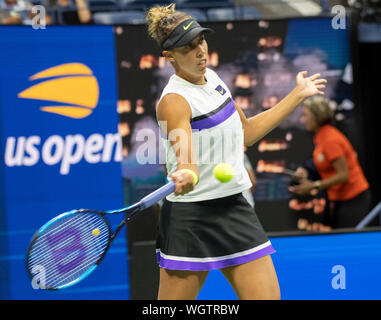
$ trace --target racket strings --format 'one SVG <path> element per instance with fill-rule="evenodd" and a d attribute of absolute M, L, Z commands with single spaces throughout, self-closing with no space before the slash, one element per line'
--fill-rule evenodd
<path fill-rule="evenodd" d="M 70 266 L 70 262 L 76 258 L 78 254 L 77 250 L 72 250 L 77 248 L 74 246 L 67 246 L 67 250 L 72 253 L 66 254 L 56 255 L 55 259 L 60 261 L 60 273 L 64 274 L 70 271 L 70 269 L 74 269 Z M 90 261 L 92 263 L 96 262 L 101 252 L 103 252 L 104 248 L 98 246 L 91 249 L 87 253 L 86 261 Z M 48 270 L 54 270 L 55 266 L 55 260 L 49 260 L 49 258 L 45 258 L 45 259 L 38 262 L 41 264 Z M 108 241 L 107 236 L 103 236 L 99 241 Z M 73 270 L 73 272 L 80 272 L 84 268 L 79 269 L 78 267 Z M 85 263 L 81 263 L 82 266 Z"/>
<path fill-rule="evenodd" d="M 61 247 L 67 250 L 62 250 L 61 257 L 59 253 L 55 255 L 56 260 L 61 260 L 61 263 L 64 264 L 65 260 L 70 260 L 71 255 L 75 255 L 78 250 L 74 250 L 78 244 L 74 243 L 72 237 L 68 237 L 63 241 L 61 240 L 65 238 L 65 236 L 63 232 L 60 237 L 55 237 L 55 242 L 60 243 L 55 248 L 56 253 Z M 43 234 L 33 248 L 30 260 L 30 263 L 33 264 L 38 259 L 39 264 L 49 267 L 49 259 L 52 258 L 48 255 L 44 255 L 44 251 L 46 251 L 47 240 L 46 239 L 47 235 Z M 83 247 L 89 247 L 90 243 L 94 246 L 94 241 L 93 236 L 89 231 L 86 236 L 81 238 L 81 243 Z M 101 242 L 107 238 L 108 233 L 102 232 L 101 231 L 101 235 L 96 239 L 97 243 Z M 55 261 L 51 261 L 52 264 Z M 64 257 L 66 254 L 66 258 Z"/>
<path fill-rule="evenodd" d="M 88 270 L 93 264 L 94 266 L 94 261 L 88 261 L 88 263 L 84 264 L 81 265 L 81 268 L 78 268 L 75 273 L 68 273 L 66 277 L 65 276 L 58 278 L 60 279 L 54 279 L 57 281 L 52 281 L 52 287 L 56 287 L 61 286 L 65 284 L 68 284 L 73 281 L 79 278 L 77 277 L 82 274 Z"/>
<path fill-rule="evenodd" d="M 108 244 L 109 238 L 109 228 L 101 216 L 89 213 L 81 213 L 62 218 L 55 222 L 45 230 L 36 240 L 30 252 L 28 264 L 31 271 L 36 267 L 43 268 L 44 274 L 45 287 L 50 288 L 55 288 L 69 283 L 78 278 L 92 266 L 101 256 Z M 95 229 L 99 229 L 99 235 L 95 235 L 91 232 Z"/>
<path fill-rule="evenodd" d="M 74 244 L 65 246 L 66 251 L 71 253 L 56 254 L 55 259 L 51 259 L 51 255 L 47 255 L 43 258 L 39 260 L 39 257 L 30 259 L 31 265 L 39 265 L 44 267 L 48 274 L 50 270 L 54 270 L 56 264 L 55 260 L 59 260 L 61 266 L 60 273 L 65 273 L 69 271 L 70 267 L 70 262 L 76 258 L 78 254 L 78 250 Z M 91 251 L 87 251 L 87 260 L 90 260 L 92 264 L 99 256 L 99 251 L 103 252 L 104 246 L 100 246 L 98 242 L 108 241 L 108 237 L 105 233 L 103 236 L 99 236 L 98 241 L 95 247 L 91 248 Z M 82 244 L 88 247 L 92 241 L 91 237 L 94 236 L 90 235 L 83 239 Z M 74 271 L 79 272 L 78 268 Z M 33 255 L 36 253 L 32 253 Z"/>
<path fill-rule="evenodd" d="M 65 247 L 65 252 L 58 254 L 55 252 L 47 252 L 46 257 L 40 260 L 33 262 L 37 265 L 44 267 L 46 286 L 49 287 L 56 287 L 65 283 L 71 277 L 76 278 L 95 262 L 97 261 L 101 253 L 103 252 L 105 245 L 99 245 L 99 241 L 96 245 L 92 244 L 92 248 L 88 248 L 92 242 L 87 241 L 85 237 L 82 241 L 82 250 L 86 250 L 86 256 L 80 258 L 81 260 L 79 264 L 73 268 L 72 264 L 81 252 L 78 252 L 78 248 L 72 244 Z M 107 245 L 107 236 L 97 239 L 103 241 L 104 239 Z M 60 268 L 57 271 L 57 263 L 59 263 Z"/>
<path fill-rule="evenodd" d="M 61 231 L 70 225 L 68 225 L 71 221 L 68 219 L 67 221 L 61 224 L 45 233 L 43 233 L 40 237 L 41 240 L 46 238 L 49 237 L 53 237 L 54 235 L 54 240 L 55 242 L 59 242 L 60 243 L 59 247 L 57 244 L 56 249 L 60 247 L 65 247 L 66 244 L 72 242 L 72 239 L 69 238 Z M 33 251 L 34 255 L 38 255 L 40 253 L 44 250 L 46 250 L 46 244 L 44 241 L 40 241 L 35 243 L 33 247 Z M 76 223 L 81 223 L 85 222 L 86 217 L 82 217 L 76 221 L 78 222 Z M 95 218 L 91 220 L 87 220 L 88 224 L 94 221 L 97 217 L 93 217 Z M 61 232 L 61 236 L 59 236 L 55 235 L 59 232 Z M 67 238 L 65 241 L 62 241 L 63 238 Z M 55 231 L 57 232 L 52 232 Z"/>
<path fill-rule="evenodd" d="M 56 233 L 61 230 L 65 228 L 69 223 L 73 223 L 73 218 L 75 218 L 77 223 L 79 224 L 87 219 L 88 219 L 89 222 L 91 218 L 89 220 L 88 216 L 90 216 L 93 218 L 99 218 L 100 217 L 92 213 L 79 213 L 75 215 L 69 215 L 58 220 L 51 224 L 47 230 L 47 232 L 45 229 L 43 234 L 47 236 L 51 234 Z"/>
<path fill-rule="evenodd" d="M 67 235 L 63 230 L 68 231 L 64 228 L 70 227 L 67 223 L 73 221 L 69 221 L 53 229 L 57 231 L 53 236 L 51 231 L 40 235 L 40 239 L 45 241 L 41 241 L 35 244 L 34 251 L 36 254 L 41 253 L 38 251 L 46 250 L 46 238 L 50 236 L 50 237 L 54 239 L 55 247 L 56 250 L 62 248 L 70 248 L 66 245 L 71 243 L 73 247 L 76 244 L 72 240 L 72 238 Z M 83 219 L 79 219 L 75 222 L 80 223 L 86 223 L 85 228 L 91 229 L 91 227 L 95 228 L 100 226 L 95 225 L 89 226 L 89 224 L 93 224 L 96 220 L 95 218 L 86 221 L 86 217 L 80 217 Z M 87 237 L 84 238 L 82 233 L 81 236 L 81 244 L 85 245 L 88 244 L 84 240 L 88 238 L 90 239 L 90 233 L 86 231 Z M 60 236 L 57 236 L 58 231 L 61 231 Z M 102 237 L 98 237 L 97 240 L 99 241 Z M 62 239 L 66 239 L 63 242 Z"/>

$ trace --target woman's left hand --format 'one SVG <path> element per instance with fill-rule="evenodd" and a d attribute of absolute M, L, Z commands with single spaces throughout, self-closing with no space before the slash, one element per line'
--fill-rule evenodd
<path fill-rule="evenodd" d="M 304 181 L 303 179 L 299 185 L 290 186 L 288 190 L 299 195 L 315 195 L 317 190 L 314 188 L 314 184 L 311 180 L 305 179 Z"/>
<path fill-rule="evenodd" d="M 325 84 L 328 80 L 321 78 L 319 73 L 313 75 L 309 77 L 306 77 L 308 71 L 298 72 L 296 79 L 296 87 L 299 91 L 303 99 L 306 99 L 317 94 L 322 95 L 324 95 L 324 92 L 320 90 L 326 88 Z"/>

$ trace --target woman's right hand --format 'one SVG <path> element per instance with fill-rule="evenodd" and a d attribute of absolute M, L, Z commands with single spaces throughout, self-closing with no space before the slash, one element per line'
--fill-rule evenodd
<path fill-rule="evenodd" d="M 298 90 L 300 94 L 302 99 L 304 100 L 310 97 L 318 94 L 320 95 L 324 95 L 324 91 L 320 90 L 326 88 L 327 79 L 320 78 L 320 73 L 317 73 L 309 77 L 307 77 L 307 71 L 302 71 L 297 74 L 296 79 L 296 87 Z"/>
<path fill-rule="evenodd" d="M 193 190 L 194 188 L 194 179 L 192 175 L 186 171 L 178 170 L 171 175 L 172 180 L 174 181 L 176 185 L 175 194 L 178 195 L 183 195 Z"/>

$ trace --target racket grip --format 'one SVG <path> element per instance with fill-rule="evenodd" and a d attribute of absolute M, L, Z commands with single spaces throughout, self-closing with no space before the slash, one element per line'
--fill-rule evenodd
<path fill-rule="evenodd" d="M 175 183 L 174 181 L 170 181 L 170 182 L 158 189 L 148 195 L 142 199 L 141 199 L 140 203 L 143 209 L 147 208 L 151 206 L 163 198 L 167 196 L 175 191 Z"/>

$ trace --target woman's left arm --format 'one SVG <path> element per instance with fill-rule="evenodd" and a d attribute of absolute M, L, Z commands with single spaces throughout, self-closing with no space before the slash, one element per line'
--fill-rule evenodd
<path fill-rule="evenodd" d="M 307 98 L 317 94 L 324 95 L 324 92 L 319 90 L 325 88 L 326 79 L 320 79 L 320 74 L 315 74 L 310 77 L 304 77 L 307 75 L 307 71 L 299 72 L 296 78 L 296 87 L 283 99 L 280 102 L 270 109 L 250 118 L 246 118 L 242 110 L 236 105 L 236 108 L 240 116 L 244 133 L 244 142 L 246 146 L 251 146 L 266 135 L 275 128 L 289 115 L 294 111 L 296 107 L 302 103 Z"/>
<path fill-rule="evenodd" d="M 314 190 L 318 190 L 327 189 L 335 185 L 346 183 L 349 177 L 349 173 L 347 164 L 346 160 L 344 156 L 340 156 L 332 161 L 332 165 L 337 173 L 329 178 L 323 180 L 319 180 L 314 182 L 307 179 L 304 180 L 298 185 L 288 187 L 290 191 L 300 195 L 304 195 L 309 194 Z"/>
<path fill-rule="evenodd" d="M 349 178 L 349 173 L 348 169 L 347 162 L 344 156 L 340 156 L 332 161 L 332 165 L 334 168 L 336 172 L 337 173 L 329 178 L 322 180 L 318 180 L 321 182 L 316 183 L 315 181 L 315 186 L 319 186 L 319 189 L 328 189 L 329 187 L 347 182 Z"/>

